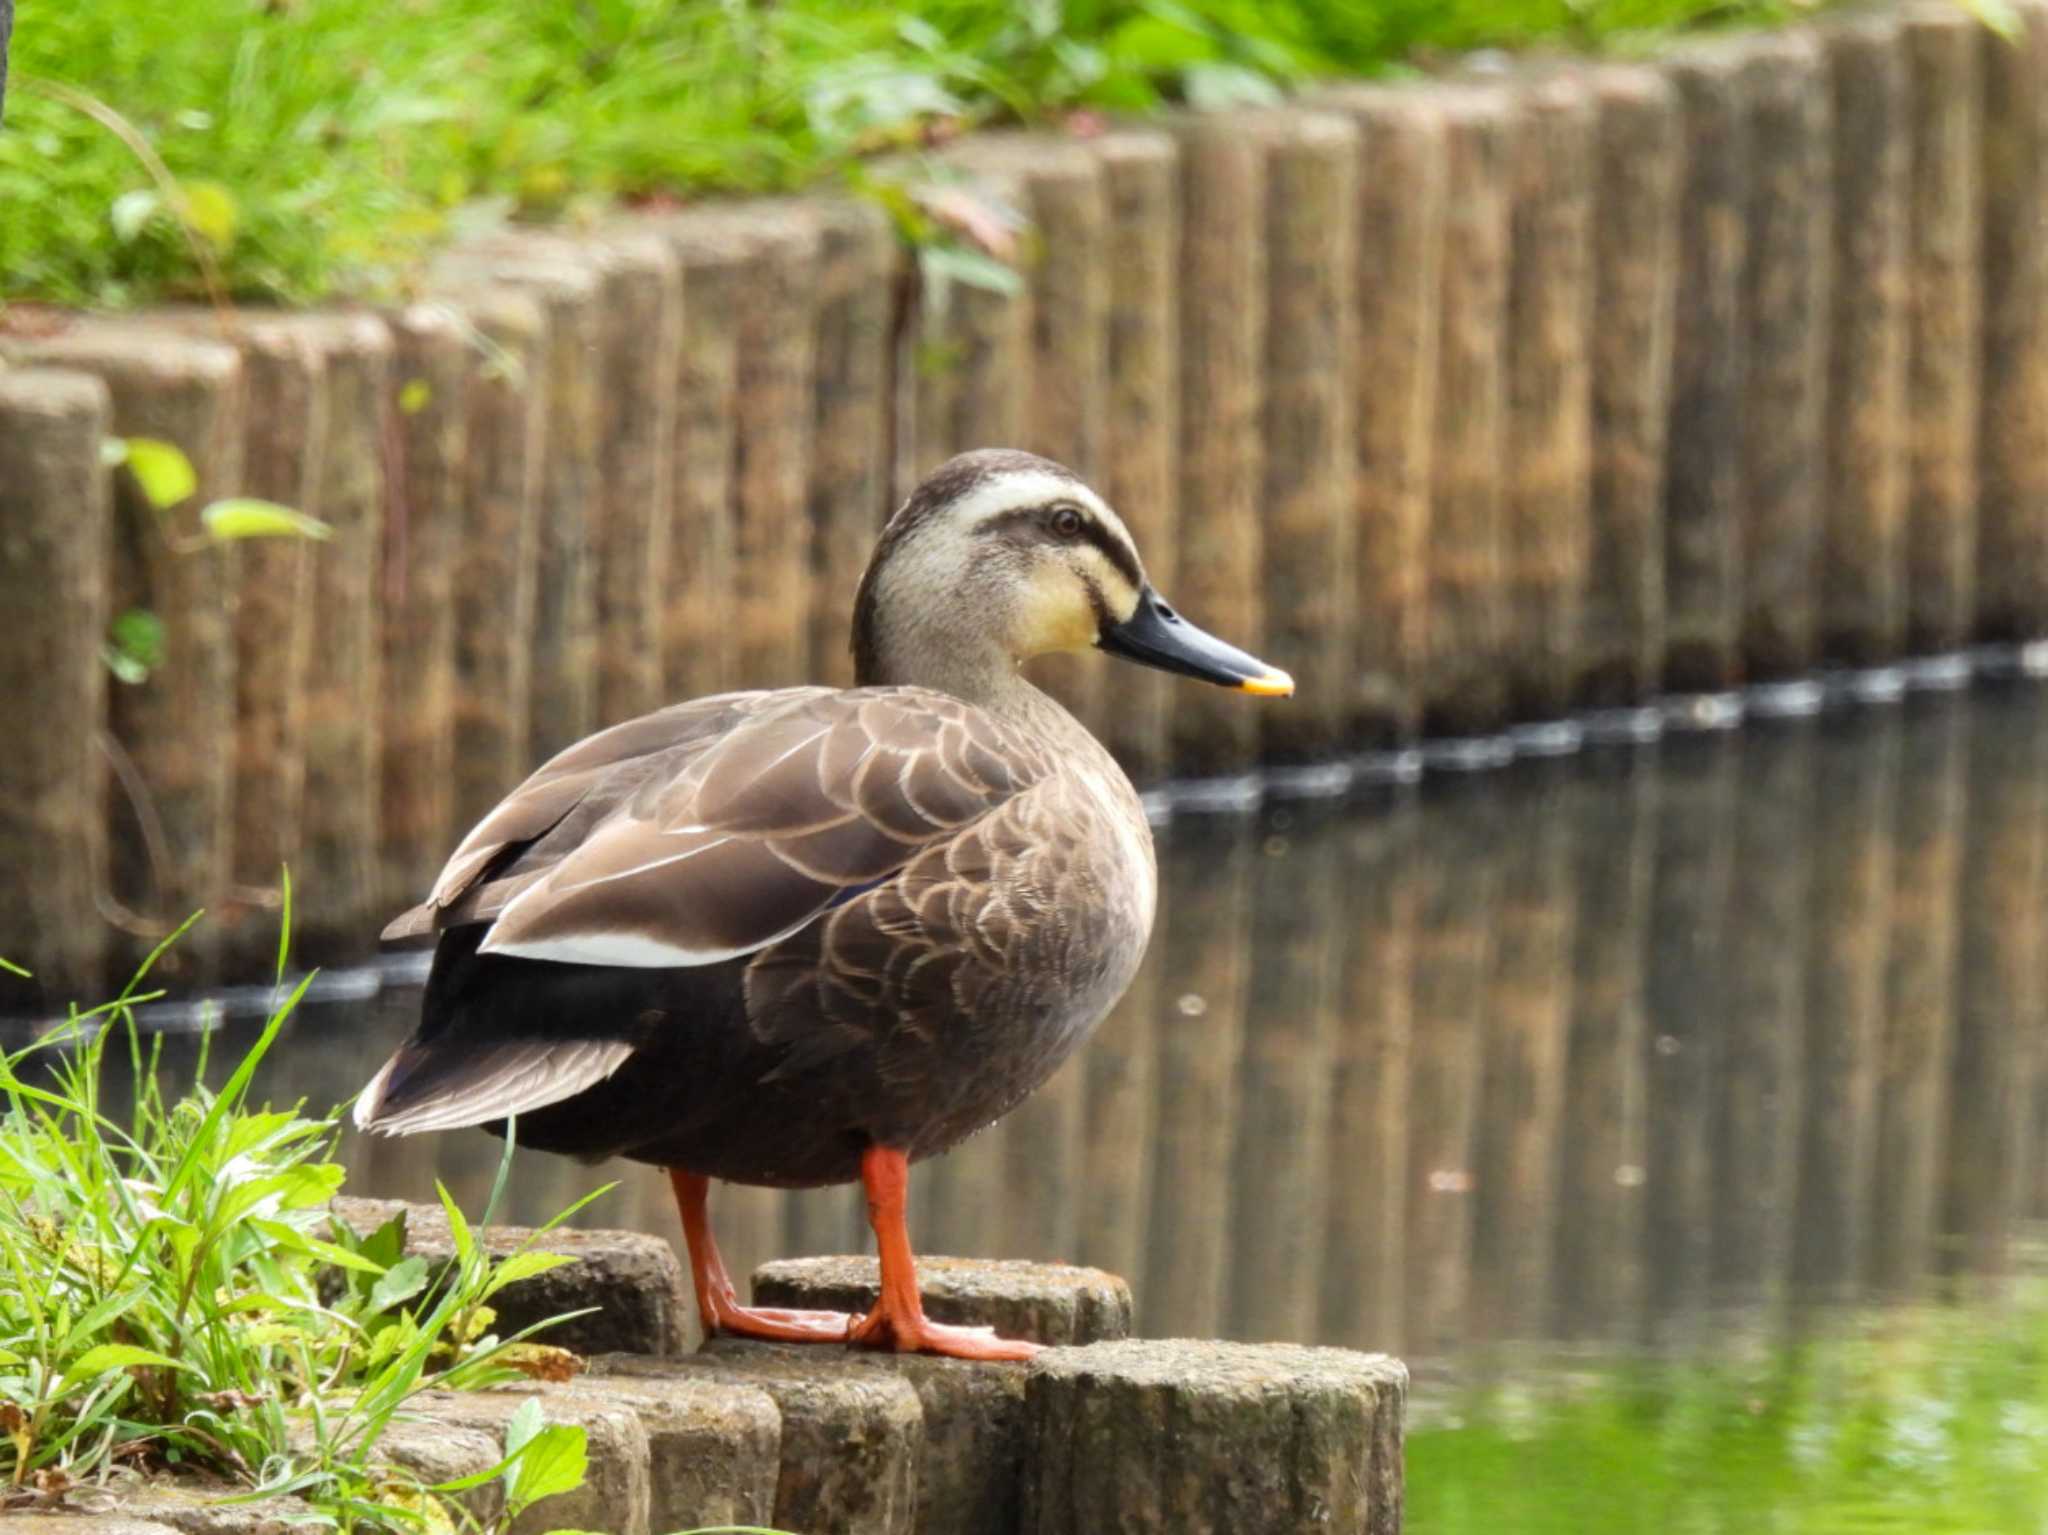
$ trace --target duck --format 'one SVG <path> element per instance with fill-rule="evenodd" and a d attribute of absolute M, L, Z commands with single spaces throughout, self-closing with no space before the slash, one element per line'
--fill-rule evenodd
<path fill-rule="evenodd" d="M 1034 656 L 1088 649 L 1257 696 L 1290 695 L 1291 677 L 1188 622 L 1152 587 L 1130 531 L 1104 498 L 1063 465 L 1019 450 L 984 449 L 955 456 L 926 477 L 885 524 L 858 588 L 850 626 L 855 685 L 729 692 L 676 704 L 602 730 L 555 755 L 510 792 L 456 847 L 425 899 L 384 930 L 387 945 L 433 945 L 417 1026 L 356 1098 L 354 1124 L 386 1136 L 480 1127 L 589 1162 L 617 1156 L 664 1169 L 674 1190 L 703 1335 L 851 1344 L 974 1359 L 1027 1359 L 1034 1345 L 925 1316 L 906 1227 L 909 1168 L 993 1124 L 1046 1080 L 1106 1017 L 1137 971 L 1154 923 L 1158 874 L 1150 827 L 1132 783 L 1100 741 L 1020 670 Z M 865 1315 L 743 1305 L 719 1254 L 708 1215 L 713 1181 L 784 1188 L 862 1183 L 879 1256 L 879 1298 Z"/>

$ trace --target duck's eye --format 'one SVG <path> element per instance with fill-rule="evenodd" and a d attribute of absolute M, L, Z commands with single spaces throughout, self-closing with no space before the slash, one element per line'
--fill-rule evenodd
<path fill-rule="evenodd" d="M 1055 534 L 1062 539 L 1072 539 L 1079 536 L 1084 526 L 1083 517 L 1078 510 L 1070 506 L 1063 506 L 1056 509 L 1052 517 L 1050 526 Z"/>

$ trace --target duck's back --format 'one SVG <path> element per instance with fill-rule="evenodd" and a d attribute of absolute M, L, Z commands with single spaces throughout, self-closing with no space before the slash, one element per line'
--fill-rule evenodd
<path fill-rule="evenodd" d="M 911 687 L 725 695 L 631 722 L 562 754 L 517 791 L 459 848 L 428 904 L 393 926 L 397 934 L 440 931 L 420 1030 L 366 1093 L 360 1120 L 380 1129 L 442 1128 L 518 1115 L 522 1143 L 594 1157 L 617 1154 L 740 1181 L 801 1186 L 849 1179 L 870 1140 L 928 1155 L 993 1121 L 1043 1080 L 1102 1017 L 1131 979 L 1150 929 L 1154 878 L 1150 841 L 1131 788 L 1105 752 L 1064 714 L 1002 721 L 949 696 Z"/>

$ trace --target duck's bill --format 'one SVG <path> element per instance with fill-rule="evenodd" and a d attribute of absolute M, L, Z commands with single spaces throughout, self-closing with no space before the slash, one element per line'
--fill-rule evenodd
<path fill-rule="evenodd" d="M 1143 589 L 1137 608 L 1126 622 L 1102 630 L 1097 639 L 1098 649 L 1148 666 L 1262 696 L 1288 696 L 1295 690 L 1292 677 L 1190 624 L 1178 614 L 1148 585 Z"/>

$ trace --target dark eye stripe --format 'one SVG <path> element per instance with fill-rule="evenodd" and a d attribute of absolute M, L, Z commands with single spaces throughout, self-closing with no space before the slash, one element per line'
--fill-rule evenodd
<path fill-rule="evenodd" d="M 1093 545 L 1129 584 L 1134 591 L 1142 589 L 1143 577 L 1135 557 L 1127 545 L 1092 517 L 1085 517 L 1081 538 Z"/>
<path fill-rule="evenodd" d="M 1024 528 L 1044 536 L 1051 536 L 1050 517 L 1060 508 L 1071 507 L 1081 513 L 1083 520 L 1078 539 L 1094 546 L 1135 591 L 1143 588 L 1142 572 L 1133 551 L 1083 508 L 1067 500 L 1039 506 L 1012 509 L 990 517 L 981 525 L 984 531 L 1007 535 Z"/>

